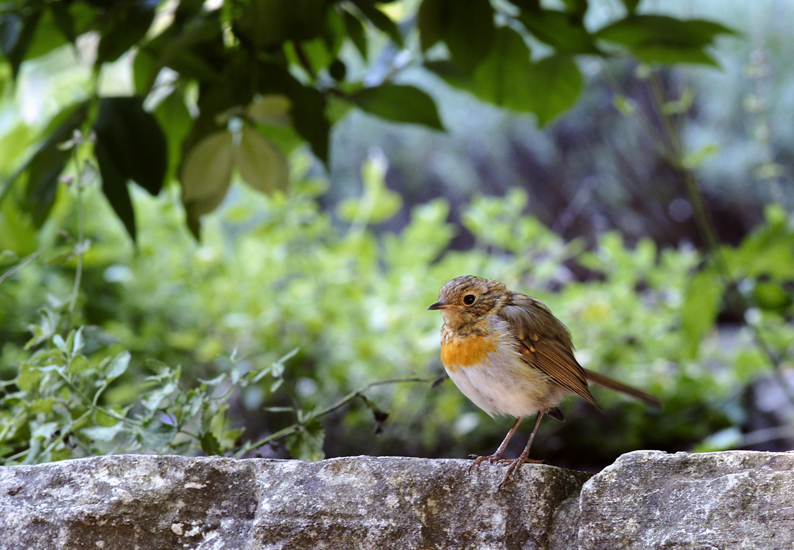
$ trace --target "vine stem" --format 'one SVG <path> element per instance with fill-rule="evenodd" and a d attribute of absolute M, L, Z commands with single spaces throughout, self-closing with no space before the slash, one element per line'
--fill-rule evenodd
<path fill-rule="evenodd" d="M 235 456 L 240 457 L 249 451 L 262 446 L 270 442 L 287 436 L 300 430 L 310 422 L 315 419 L 320 418 L 333 412 L 360 396 L 373 387 L 398 383 L 409 382 L 435 382 L 437 377 L 424 378 L 420 377 L 408 377 L 406 378 L 393 378 L 372 382 L 346 395 L 332 404 L 322 409 L 313 412 L 302 421 L 288 426 L 253 443 L 248 443 L 235 453 Z"/>
<path fill-rule="evenodd" d="M 709 215 L 701 192 L 690 168 L 686 166 L 683 160 L 683 145 L 669 114 L 662 108 L 665 101 L 664 92 L 658 72 L 654 71 L 648 81 L 664 131 L 668 151 L 667 158 L 682 176 L 699 230 L 705 241 L 707 249 L 725 288 L 725 295 L 734 311 L 741 312 L 744 306 L 739 300 L 736 280 L 725 260 L 713 221 Z M 783 371 L 783 358 L 773 350 L 758 323 L 744 321 L 752 331 L 755 342 L 767 359 L 782 390 L 790 402 L 794 405 L 794 388 L 790 387 Z"/>
<path fill-rule="evenodd" d="M 78 223 L 78 240 L 76 248 L 77 252 L 77 265 L 74 285 L 69 307 L 69 313 L 70 319 L 73 314 L 75 309 L 81 283 L 83 267 L 84 245 L 85 232 L 84 225 L 84 216 L 82 198 L 83 187 L 82 174 L 77 153 L 77 148 L 76 146 L 71 150 L 76 172 L 75 182 L 77 197 Z"/>
<path fill-rule="evenodd" d="M 0 284 L 14 273 L 19 270 L 40 255 L 43 251 L 45 247 L 41 247 L 41 248 L 28 256 L 21 262 L 4 273 L 0 278 Z"/>

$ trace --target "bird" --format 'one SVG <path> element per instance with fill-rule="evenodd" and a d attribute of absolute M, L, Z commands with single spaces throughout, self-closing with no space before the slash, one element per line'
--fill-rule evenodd
<path fill-rule="evenodd" d="M 557 405 L 567 394 L 574 394 L 601 410 L 589 389 L 590 384 L 614 390 L 634 397 L 654 407 L 661 408 L 661 401 L 648 393 L 582 367 L 576 359 L 570 332 L 545 304 L 533 297 L 509 290 L 501 282 L 472 275 L 465 275 L 449 281 L 440 289 L 439 300 L 426 309 L 441 311 L 444 321 L 441 331 L 441 359 L 447 373 L 461 392 L 490 416 L 503 415 L 515 417 L 516 421 L 493 455 L 487 456 L 470 455 L 474 460 L 469 470 L 484 461 L 510 464 L 498 488 L 503 490 L 511 476 L 516 477 L 521 464 L 543 462 L 529 458 L 530 448 L 544 414 L 562 422 L 565 418 Z M 515 459 L 504 459 L 503 453 L 522 420 L 532 414 L 536 415 L 531 435 L 522 453 Z"/>

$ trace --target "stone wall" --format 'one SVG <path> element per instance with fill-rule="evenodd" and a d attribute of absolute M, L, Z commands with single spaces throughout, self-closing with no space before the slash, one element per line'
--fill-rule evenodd
<path fill-rule="evenodd" d="M 91 458 L 40 465 L 0 468 L 0 549 L 344 549 L 630 549 L 658 548 L 733 549 L 794 549 L 794 453 L 728 452 L 696 455 L 641 451 L 625 455 L 595 476 L 542 465 L 523 465 L 519 479 L 500 492 L 496 489 L 506 466 L 484 464 L 468 473 L 469 461 L 358 457 L 331 459 L 316 463 L 258 459 L 245 460 L 134 455 Z"/>

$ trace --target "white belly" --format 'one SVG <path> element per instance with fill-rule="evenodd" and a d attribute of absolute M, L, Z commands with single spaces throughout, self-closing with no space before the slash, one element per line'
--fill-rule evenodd
<path fill-rule="evenodd" d="M 543 372 L 524 363 L 517 353 L 512 351 L 507 354 L 490 353 L 490 363 L 484 363 L 453 369 L 446 369 L 450 377 L 463 394 L 489 415 L 509 415 L 515 417 L 522 417 L 534 414 L 539 410 L 545 410 L 556 405 L 562 393 Z"/>

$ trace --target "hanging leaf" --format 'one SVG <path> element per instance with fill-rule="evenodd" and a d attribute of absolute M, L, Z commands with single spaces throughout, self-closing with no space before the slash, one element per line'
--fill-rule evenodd
<path fill-rule="evenodd" d="M 107 62 L 113 62 L 139 42 L 146 34 L 154 19 L 157 2 L 149 1 L 122 2 L 115 10 L 108 10 L 109 18 L 100 30 L 100 40 L 97 52 L 97 65 Z"/>
<path fill-rule="evenodd" d="M 354 15 L 347 11 L 343 11 L 343 21 L 344 21 L 348 36 L 355 46 L 364 60 L 367 60 L 368 52 L 368 43 L 365 29 L 361 21 Z"/>
<path fill-rule="evenodd" d="M 157 195 L 163 185 L 168 161 L 166 140 L 160 127 L 153 115 L 144 110 L 142 97 L 106 97 L 101 99 L 95 128 L 98 144 L 102 143 L 118 168 L 119 173 L 126 179 L 131 179 L 153 195 Z"/>
<path fill-rule="evenodd" d="M 704 20 L 682 20 L 671 17 L 658 15 L 636 15 L 632 14 L 597 31 L 594 35 L 599 39 L 625 46 L 639 59 L 648 63 L 661 63 L 665 64 L 686 63 L 717 65 L 716 61 L 703 49 L 712 44 L 717 36 L 723 34 L 736 35 L 735 31 L 717 23 Z"/>
<path fill-rule="evenodd" d="M 246 111 L 246 115 L 252 120 L 261 124 L 277 126 L 288 126 L 292 124 L 292 119 L 290 115 L 291 105 L 290 99 L 283 95 L 271 94 L 256 99 L 251 103 Z"/>
<path fill-rule="evenodd" d="M 545 58 L 533 65 L 529 73 L 529 80 L 535 91 L 529 98 L 530 110 L 535 113 L 541 126 L 546 125 L 574 105 L 582 90 L 584 83 L 582 76 L 573 58 L 565 55 L 554 55 Z"/>
<path fill-rule="evenodd" d="M 289 184 L 289 165 L 281 150 L 248 125 L 244 125 L 237 155 L 237 166 L 243 180 L 253 187 L 265 193 L 270 194 L 277 190 L 286 191 Z"/>
<path fill-rule="evenodd" d="M 103 141 L 98 139 L 94 149 L 102 180 L 102 190 L 114 211 L 125 227 L 133 242 L 137 239 L 135 217 L 127 184 L 127 179 L 121 172 L 114 157 L 108 147 Z"/>
<path fill-rule="evenodd" d="M 324 95 L 314 88 L 304 87 L 295 81 L 289 85 L 286 92 L 292 103 L 291 112 L 295 129 L 310 145 L 314 153 L 323 163 L 328 164 L 329 135 L 331 128 L 325 112 L 326 102 Z"/>
<path fill-rule="evenodd" d="M 197 215 L 202 215 L 212 211 L 220 204 L 229 189 L 234 160 L 233 135 L 227 131 L 223 130 L 210 135 L 201 140 L 187 155 L 181 171 L 182 199 L 186 206 L 190 205 L 193 213 Z"/>
<path fill-rule="evenodd" d="M 349 96 L 349 99 L 365 111 L 385 119 L 398 122 L 420 124 L 439 130 L 444 130 L 434 101 L 427 93 L 412 86 L 392 84 L 383 84 L 379 86 L 367 88 Z"/>
<path fill-rule="evenodd" d="M 112 207 L 124 225 L 133 241 L 137 240 L 135 218 L 127 183 L 131 179 L 155 196 L 159 192 L 164 181 L 167 164 L 167 151 L 165 138 L 154 117 L 143 109 L 143 100 L 138 97 L 107 97 L 101 99 L 97 118 L 94 128 L 97 140 L 95 147 L 95 153 L 102 178 L 102 188 Z"/>
<path fill-rule="evenodd" d="M 419 10 L 418 21 L 422 50 L 425 51 L 439 41 L 443 41 L 447 45 L 452 57 L 452 61 L 466 73 L 472 71 L 487 54 L 490 49 L 495 33 L 493 22 L 494 12 L 488 0 L 469 0 L 464 7 L 454 0 L 424 0 Z"/>
<path fill-rule="evenodd" d="M 538 11 L 522 13 L 518 19 L 530 33 L 539 40 L 555 48 L 556 52 L 569 54 L 600 53 L 594 42 L 593 38 L 585 27 L 580 17 L 569 13 L 552 10 L 538 10 Z"/>
<path fill-rule="evenodd" d="M 394 21 L 387 15 L 377 8 L 372 0 L 351 0 L 361 12 L 375 27 L 389 36 L 394 43 L 401 47 L 403 46 L 403 40 L 398 28 Z"/>
<path fill-rule="evenodd" d="M 453 64 L 441 62 L 426 64 L 429 68 L 441 76 L 450 84 L 467 90 L 483 100 L 510 110 L 535 113 L 540 125 L 545 125 L 570 108 L 576 101 L 584 85 L 583 79 L 573 58 L 567 55 L 551 55 L 534 64 L 531 60 L 530 51 L 522 37 L 515 31 L 506 26 L 497 30 L 491 51 L 470 77 L 458 71 Z"/>

